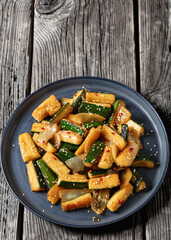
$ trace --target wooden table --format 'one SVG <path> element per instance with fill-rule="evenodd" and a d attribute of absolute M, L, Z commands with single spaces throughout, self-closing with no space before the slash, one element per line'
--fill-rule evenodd
<path fill-rule="evenodd" d="M 169 135 L 171 132 L 171 40 L 170 36 L 171 22 L 169 26 L 169 14 L 171 10 L 168 0 L 80 0 L 60 0 L 56 1 L 38 0 L 1 0 L 0 5 L 0 83 L 0 133 L 1 133 L 14 109 L 33 91 L 51 82 L 64 78 L 75 76 L 98 76 L 116 80 L 129 86 L 141 93 L 154 107 L 158 112 L 163 120 Z M 152 239 L 171 239 L 171 166 L 169 166 L 165 179 L 155 197 L 140 211 L 121 222 L 98 229 L 73 229 L 53 224 L 40 218 L 23 207 L 14 197 L 5 181 L 1 170 L 0 177 L 0 204 L 1 208 L 0 239 L 30 239 L 68 239 L 94 239 L 134 239 L 139 240 Z"/>

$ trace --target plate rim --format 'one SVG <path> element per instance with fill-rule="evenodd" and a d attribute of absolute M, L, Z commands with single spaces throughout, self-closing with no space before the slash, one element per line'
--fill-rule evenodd
<path fill-rule="evenodd" d="M 55 81 L 47 84 L 46 85 L 41 87 L 33 92 L 24 99 L 17 107 L 13 112 L 9 118 L 3 131 L 1 141 L 1 145 L 0 149 L 1 149 L 0 159 L 1 167 L 5 180 L 6 181 L 8 186 L 13 194 L 21 204 L 22 204 L 30 211 L 43 219 L 47 220 L 48 221 L 59 225 L 64 226 L 75 228 L 95 228 L 113 224 L 127 218 L 131 216 L 137 212 L 145 206 L 154 196 L 159 189 L 166 175 L 167 169 L 168 171 L 169 157 L 170 153 L 168 136 L 164 125 L 159 115 L 152 105 L 145 99 L 142 95 L 132 88 L 124 84 L 111 79 L 99 77 L 91 76 L 79 76 L 75 77 L 71 77 L 58 80 Z M 9 126 L 13 118 L 17 112 L 22 106 L 26 101 L 34 95 L 46 88 L 52 85 L 57 84 L 64 81 L 74 80 L 78 80 L 79 79 L 91 79 L 103 81 L 108 81 L 112 83 L 114 83 L 123 87 L 134 93 L 146 103 L 154 113 L 159 121 L 163 131 L 165 139 L 167 152 L 166 151 L 166 156 L 165 169 L 164 169 L 162 177 L 158 183 L 156 187 L 150 196 L 144 201 L 142 205 L 125 215 L 116 220 L 108 222 L 102 223 L 99 222 L 98 225 L 75 225 L 68 223 L 62 223 L 49 218 L 40 214 L 23 202 L 23 200 L 18 196 L 17 195 L 10 185 L 4 170 L 2 156 L 4 139 Z"/>

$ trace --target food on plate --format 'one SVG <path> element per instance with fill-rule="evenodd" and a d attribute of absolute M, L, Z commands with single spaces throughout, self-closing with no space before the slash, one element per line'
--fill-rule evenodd
<path fill-rule="evenodd" d="M 32 191 L 47 191 L 47 200 L 52 204 L 61 204 L 63 211 L 70 211 L 82 208 L 89 207 L 97 214 L 104 212 L 106 208 L 113 212 L 117 211 L 127 200 L 132 194 L 140 192 L 146 188 L 146 184 L 143 178 L 136 169 L 140 167 L 154 169 L 154 162 L 150 155 L 146 153 L 141 154 L 140 151 L 143 147 L 140 138 L 144 132 L 144 128 L 133 120 L 131 113 L 123 100 L 117 99 L 113 93 L 102 93 L 90 91 L 83 89 L 75 93 L 72 99 L 65 96 L 59 101 L 56 96 L 52 95 L 46 99 L 33 111 L 32 116 L 37 122 L 33 123 L 29 133 L 22 133 L 19 137 L 19 144 L 22 158 L 24 162 L 27 162 L 27 172 L 30 185 Z"/>

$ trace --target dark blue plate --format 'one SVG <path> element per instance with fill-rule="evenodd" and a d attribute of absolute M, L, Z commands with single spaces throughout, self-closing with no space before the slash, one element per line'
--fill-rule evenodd
<path fill-rule="evenodd" d="M 7 182 L 10 188 L 18 200 L 27 208 L 39 216 L 49 221 L 66 226 L 83 228 L 96 227 L 113 223 L 123 219 L 134 213 L 144 206 L 155 194 L 162 182 L 167 169 L 169 157 L 169 146 L 166 132 L 162 122 L 156 112 L 148 102 L 139 94 L 130 88 L 115 81 L 111 80 L 92 77 L 77 77 L 54 82 L 38 90 L 25 99 L 15 111 L 9 120 L 3 135 L 1 147 L 1 158 L 2 168 Z M 21 157 L 18 142 L 18 136 L 24 132 L 30 132 L 32 124 L 34 121 L 31 114 L 36 107 L 51 94 L 53 94 L 59 99 L 66 97 L 72 98 L 72 96 L 76 91 L 80 90 L 83 86 L 89 90 L 114 93 L 117 99 L 123 99 L 132 114 L 132 119 L 144 125 L 145 129 L 145 133 L 141 140 L 144 147 L 144 151 L 149 152 L 154 157 L 155 161 L 161 164 L 153 170 L 143 169 L 139 170 L 147 184 L 147 189 L 139 194 L 135 194 L 129 198 L 127 202 L 115 213 L 106 210 L 105 213 L 100 216 L 101 220 L 99 222 L 95 222 L 91 219 L 97 215 L 90 210 L 92 209 L 82 209 L 71 212 L 63 212 L 59 202 L 56 206 L 52 206 L 47 200 L 46 193 L 31 192 L 27 175 L 25 163 L 23 161 Z"/>

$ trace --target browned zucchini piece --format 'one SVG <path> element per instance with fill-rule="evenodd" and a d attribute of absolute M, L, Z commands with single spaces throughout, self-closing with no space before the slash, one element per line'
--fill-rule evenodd
<path fill-rule="evenodd" d="M 30 186 L 32 191 L 42 191 L 46 190 L 47 187 L 42 174 L 35 160 L 34 160 L 32 161 L 31 161 L 26 164 L 27 170 Z"/>
<path fill-rule="evenodd" d="M 34 160 L 35 160 L 41 157 L 35 144 L 31 137 L 30 133 L 26 132 L 28 133 L 23 133 L 19 135 L 19 144 L 22 157 L 22 158 L 24 162 L 28 162 Z"/>
<path fill-rule="evenodd" d="M 116 144 L 117 146 L 121 151 L 126 147 L 127 143 L 116 131 L 106 125 L 103 125 L 101 132 L 102 137 L 109 141 L 110 141 Z"/>
<path fill-rule="evenodd" d="M 58 150 L 54 147 L 53 146 L 50 142 L 39 142 L 38 140 L 39 134 L 38 133 L 34 133 L 33 138 L 33 139 L 37 146 L 48 152 L 54 153 Z"/>
<path fill-rule="evenodd" d="M 122 189 L 126 187 L 130 181 L 132 177 L 132 170 L 131 172 L 130 168 L 128 168 L 124 169 L 122 172 L 121 170 L 120 178 L 121 184 L 120 185 L 120 189 Z"/>
<path fill-rule="evenodd" d="M 61 100 L 62 107 L 63 106 L 67 103 L 69 103 L 71 106 L 73 102 L 73 99 L 68 98 L 64 98 L 64 96 Z"/>
<path fill-rule="evenodd" d="M 127 124 L 130 132 L 133 130 L 136 131 L 139 137 L 142 135 L 143 135 L 144 131 L 144 128 L 139 124 L 130 119 L 126 124 Z"/>
<path fill-rule="evenodd" d="M 58 181 L 58 186 L 65 188 L 78 189 L 87 188 L 88 186 L 88 180 L 85 175 L 75 174 L 75 175 L 68 174 L 64 176 L 59 176 Z"/>
<path fill-rule="evenodd" d="M 97 103 L 102 103 L 113 104 L 115 101 L 115 96 L 114 94 L 106 93 L 89 92 L 88 92 L 86 92 L 86 100 L 89 101 Z"/>
<path fill-rule="evenodd" d="M 56 184 L 52 186 L 52 188 L 48 191 L 47 196 L 48 201 L 52 203 L 52 204 L 56 204 L 59 200 L 60 199 L 59 194 L 59 190 L 60 190 L 62 189 L 58 186 L 57 182 Z"/>
<path fill-rule="evenodd" d="M 129 110 L 124 107 L 126 106 L 122 106 L 117 114 L 115 118 L 115 123 L 118 124 L 123 124 L 128 123 L 126 122 L 130 119 L 131 115 L 130 111 Z"/>
<path fill-rule="evenodd" d="M 118 166 L 123 167 L 127 167 L 131 166 L 134 160 L 138 153 L 139 149 L 139 145 L 135 142 L 131 140 L 128 144 L 126 148 L 119 154 L 115 160 L 115 162 Z"/>
<path fill-rule="evenodd" d="M 116 173 L 108 175 L 107 176 L 103 176 L 99 178 L 93 178 L 89 179 L 89 189 L 103 189 L 112 188 L 117 186 L 120 185 L 120 182 L 118 174 L 114 174 Z"/>
<path fill-rule="evenodd" d="M 114 212 L 120 208 L 129 197 L 132 193 L 133 191 L 133 187 L 129 182 L 128 185 L 124 188 L 120 190 L 119 190 L 113 194 L 113 195 L 109 200 L 107 204 L 107 208 L 111 211 Z"/>
<path fill-rule="evenodd" d="M 43 122 L 41 123 L 33 123 L 32 126 L 31 132 L 41 133 L 39 132 L 41 132 L 50 130 L 53 126 L 48 123 L 50 122 Z M 60 130 L 60 126 L 57 126 L 57 131 L 59 131 Z"/>
<path fill-rule="evenodd" d="M 64 142 L 66 142 L 77 145 L 82 144 L 80 143 L 84 140 L 83 139 L 80 135 L 76 133 L 71 131 L 62 130 L 57 133 L 59 133 L 61 137 L 61 141 Z"/>
<path fill-rule="evenodd" d="M 78 209 L 83 208 L 89 207 L 91 204 L 92 198 L 90 193 L 88 193 L 75 199 L 70 201 L 64 202 L 62 202 L 62 207 L 63 211 L 70 211 Z"/>
<path fill-rule="evenodd" d="M 152 169 L 154 168 L 154 162 L 150 160 L 135 160 L 132 164 L 133 167 L 147 168 Z"/>
<path fill-rule="evenodd" d="M 53 169 L 53 173 L 54 172 L 59 176 L 68 174 L 70 171 L 70 169 L 61 161 L 52 153 L 47 152 L 42 158 L 43 160 L 52 171 Z"/>
<path fill-rule="evenodd" d="M 106 107 L 111 108 L 111 104 L 107 103 L 100 103 L 88 101 L 82 101 L 88 104 L 94 104 L 95 105 L 102 106 Z"/>
<path fill-rule="evenodd" d="M 112 147 L 108 146 L 107 145 L 104 149 L 101 159 L 99 160 L 98 167 L 102 169 L 108 169 L 112 166 L 113 162 Z"/>
<path fill-rule="evenodd" d="M 53 116 L 61 107 L 61 105 L 54 95 L 51 95 L 50 97 L 45 100 L 33 111 L 32 115 L 36 121 L 37 120 L 38 122 L 42 122 L 41 121 L 49 116 Z"/>

